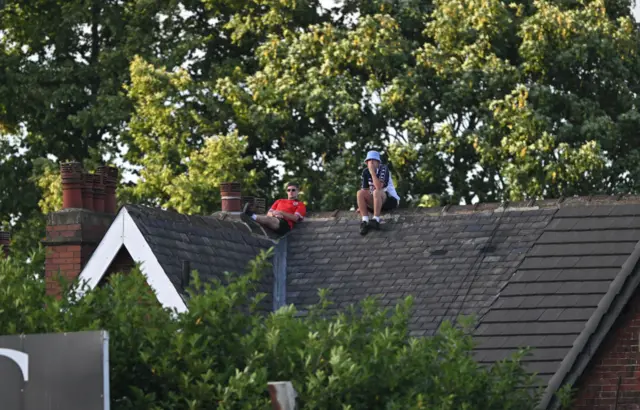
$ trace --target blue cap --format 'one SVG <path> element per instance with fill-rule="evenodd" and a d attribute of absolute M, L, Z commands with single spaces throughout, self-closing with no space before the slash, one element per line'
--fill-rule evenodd
<path fill-rule="evenodd" d="M 365 163 L 370 160 L 376 160 L 380 162 L 381 162 L 380 154 L 376 151 L 369 151 L 367 154 L 365 161 Z"/>

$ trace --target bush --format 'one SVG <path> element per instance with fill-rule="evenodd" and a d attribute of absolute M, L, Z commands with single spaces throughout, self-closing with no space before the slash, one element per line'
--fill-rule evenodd
<path fill-rule="evenodd" d="M 268 260 L 268 253 L 263 253 L 250 264 L 244 275 L 228 275 L 224 283 L 202 283 L 194 273 L 191 295 L 188 313 L 180 314 L 164 309 L 158 304 L 139 271 L 111 276 L 105 285 L 78 298 L 79 284 L 68 285 L 61 301 L 46 296 L 44 280 L 37 272 L 37 265 L 11 260 L 0 261 L 0 334 L 56 332 L 105 329 L 110 332 L 110 364 L 112 409 L 270 409 L 266 382 L 273 380 L 291 380 L 298 393 L 300 409 L 533 409 L 537 399 L 528 387 L 532 380 L 520 366 L 521 352 L 511 360 L 500 362 L 489 368 L 479 366 L 472 358 L 472 341 L 464 326 L 445 324 L 434 338 L 409 337 L 408 326 L 411 298 L 391 310 L 379 308 L 372 298 L 337 315 L 328 316 L 329 301 L 326 292 L 321 292 L 321 302 L 302 315 L 292 305 L 265 315 L 257 311 L 258 302 L 263 295 L 255 294 L 257 281 Z"/>

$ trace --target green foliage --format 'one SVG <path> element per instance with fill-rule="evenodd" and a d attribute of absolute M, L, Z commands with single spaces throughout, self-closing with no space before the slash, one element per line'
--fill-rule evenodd
<path fill-rule="evenodd" d="M 247 171 L 252 161 L 246 154 L 247 141 L 235 131 L 222 135 L 215 133 L 221 127 L 214 118 L 203 115 L 196 108 L 202 104 L 202 94 L 188 73 L 183 70 L 171 73 L 162 68 L 157 68 L 137 57 L 130 66 L 132 83 L 128 90 L 135 106 L 135 111 L 130 122 L 130 148 L 135 155 L 130 156 L 132 164 L 141 166 L 140 181 L 133 187 L 122 190 L 124 195 L 137 202 L 156 204 L 183 213 L 211 213 L 220 209 L 219 186 L 221 182 L 243 181 L 243 192 L 248 195 L 252 192 L 258 175 L 255 169 Z"/>
<path fill-rule="evenodd" d="M 31 179 L 42 192 L 42 196 L 38 204 L 43 214 L 59 211 L 63 207 L 62 190 L 62 179 L 59 169 L 53 161 L 40 158 L 34 161 L 35 168 Z"/>
<path fill-rule="evenodd" d="M 557 399 L 559 404 L 559 408 L 562 410 L 569 410 L 573 403 L 577 389 L 571 385 L 566 384 L 559 388 L 555 395 Z"/>
<path fill-rule="evenodd" d="M 117 409 L 270 409 L 265 392 L 268 380 L 292 380 L 302 409 L 533 409 L 536 399 L 524 389 L 531 380 L 520 366 L 521 353 L 490 368 L 480 366 L 471 357 L 472 341 L 465 326 L 444 325 L 437 336 L 429 338 L 410 337 L 408 331 L 411 302 L 410 298 L 392 309 L 381 309 L 372 298 L 337 314 L 333 310 L 325 292 L 321 292 L 321 302 L 303 315 L 290 305 L 268 315 L 259 311 L 259 303 L 263 296 L 256 291 L 270 253 L 263 253 L 250 264 L 245 275 L 228 274 L 221 283 L 202 282 L 194 272 L 188 312 L 179 314 L 160 307 L 138 269 L 127 275 L 113 274 L 103 286 L 78 297 L 78 284 L 65 287 L 65 297 L 58 301 L 47 296 L 38 263 L 26 264 L 14 258 L 0 261 L 0 334 L 55 332 L 106 329 L 110 334 L 110 364 L 112 408 Z"/>
<path fill-rule="evenodd" d="M 55 162 L 76 159 L 88 164 L 124 158 L 141 183 L 118 190 L 121 200 L 169 207 L 184 212 L 208 213 L 218 209 L 217 186 L 224 178 L 242 180 L 248 193 L 272 198 L 283 194 L 274 164 L 282 164 L 285 179 L 300 180 L 310 210 L 348 208 L 354 204 L 363 155 L 371 148 L 380 149 L 391 164 L 402 206 L 599 194 L 639 193 L 640 187 L 640 140 L 635 136 L 640 124 L 638 93 L 640 82 L 639 34 L 632 21 L 628 0 L 531 1 L 511 3 L 495 0 L 374 1 L 345 0 L 324 11 L 317 0 L 166 1 L 41 1 L 34 3 L 9 0 L 0 16 L 0 178 L 0 221 L 31 247 L 38 239 L 31 228 L 42 225 L 42 210 L 55 208 L 51 173 L 37 162 L 47 157 Z"/>
<path fill-rule="evenodd" d="M 344 9 L 363 11 L 356 24 L 328 23 L 271 36 L 257 51 L 260 69 L 242 81 L 224 80 L 222 93 L 235 108 L 237 121 L 248 120 L 263 139 L 279 141 L 273 153 L 283 160 L 286 172 L 299 175 L 315 187 L 309 202 L 324 208 L 350 206 L 353 195 L 333 195 L 336 186 L 353 191 L 357 185 L 357 171 L 364 151 L 372 147 L 384 147 L 394 166 L 394 175 L 405 204 L 424 204 L 425 195 L 443 202 L 512 200 L 592 193 L 633 192 L 638 144 L 631 131 L 637 118 L 637 34 L 629 15 L 611 18 L 602 0 L 562 4 L 539 1 L 509 4 L 494 0 L 437 0 L 430 11 L 422 10 L 421 19 L 414 19 L 401 4 L 345 2 Z"/>

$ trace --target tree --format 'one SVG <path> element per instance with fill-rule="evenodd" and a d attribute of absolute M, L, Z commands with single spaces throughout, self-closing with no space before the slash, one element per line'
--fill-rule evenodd
<path fill-rule="evenodd" d="M 123 188 L 123 195 L 128 195 L 131 201 L 162 206 L 184 213 L 211 213 L 220 209 L 219 186 L 222 182 L 243 181 L 243 192 L 249 194 L 255 189 L 256 170 L 245 171 L 252 163 L 252 158 L 246 155 L 247 141 L 235 131 L 222 135 L 216 133 L 223 128 L 215 117 L 208 116 L 202 111 L 206 104 L 202 101 L 211 98 L 208 91 L 199 87 L 184 69 L 171 74 L 163 68 L 157 68 L 139 58 L 134 60 L 131 66 L 132 85 L 127 89 L 134 103 L 135 111 L 130 122 L 130 149 L 136 153 L 130 158 L 133 165 L 141 166 L 140 181 L 129 189 Z"/>
<path fill-rule="evenodd" d="M 141 162 L 141 155 L 127 133 L 134 103 L 123 87 L 130 85 L 130 66 L 136 55 L 158 66 L 166 66 L 168 71 L 183 66 L 205 89 L 222 76 L 235 75 L 239 80 L 245 72 L 252 72 L 255 62 L 252 51 L 265 35 L 250 33 L 240 38 L 231 34 L 239 26 L 261 16 L 279 16 L 285 9 L 277 2 L 268 5 L 251 1 L 226 2 L 216 1 L 159 1 L 151 3 L 143 0 L 71 1 L 61 2 L 49 0 L 30 2 L 7 0 L 0 15 L 0 162 L 3 175 L 12 176 L 11 183 L 2 186 L 4 195 L 0 199 L 0 221 L 13 227 L 14 237 L 35 238 L 43 236 L 42 224 L 34 231 L 35 223 L 42 218 L 38 203 L 46 193 L 35 182 L 43 176 L 32 174 L 42 168 L 33 162 L 49 159 L 56 161 L 75 160 L 90 164 L 117 159 L 125 153 L 135 163 Z M 214 115 L 218 124 L 217 134 L 230 134 L 233 121 L 231 110 L 211 95 L 201 106 L 191 107 L 201 116 Z M 289 27 L 318 22 L 317 1 L 297 3 L 290 12 L 282 15 Z M 273 188 L 266 160 L 258 160 L 248 170 L 257 169 L 262 176 L 263 194 Z M 7 160 L 4 147 L 22 154 Z M 259 147 L 249 144 L 246 149 L 251 157 L 258 152 Z M 277 29 L 278 24 L 274 23 L 262 29 L 266 33 Z"/>
<path fill-rule="evenodd" d="M 628 11 L 622 14 L 621 4 L 611 2 L 609 13 L 602 0 L 555 4 L 537 1 L 509 5 L 499 1 L 438 0 L 423 15 L 420 35 L 415 27 L 417 21 L 401 2 L 363 4 L 348 1 L 341 10 L 364 12 L 353 26 L 342 21 L 271 36 L 259 49 L 260 69 L 241 83 L 223 82 L 222 93 L 235 108 L 237 118 L 267 141 L 279 140 L 273 154 L 282 159 L 288 172 L 302 175 L 314 186 L 310 202 L 324 208 L 351 206 L 359 162 L 367 148 L 383 147 L 391 159 L 404 204 L 418 204 L 423 195 L 443 202 L 515 200 L 577 194 L 635 192 L 637 140 L 632 137 L 637 115 L 637 34 Z M 334 186 L 345 187 L 336 195 Z"/>
<path fill-rule="evenodd" d="M 92 165 L 125 156 L 143 183 L 120 191 L 121 199 L 165 206 L 189 212 L 210 212 L 217 203 L 205 201 L 223 178 L 241 178 L 255 195 L 269 197 L 283 194 L 275 163 L 283 166 L 285 178 L 300 180 L 309 209 L 323 210 L 352 207 L 362 159 L 369 148 L 380 149 L 391 164 L 392 174 L 402 199 L 401 206 L 419 206 L 476 201 L 515 200 L 573 195 L 637 193 L 640 187 L 640 141 L 634 136 L 640 122 L 637 110 L 640 73 L 638 33 L 631 19 L 628 0 L 531 1 L 511 3 L 494 0 L 378 1 L 344 0 L 328 11 L 320 9 L 318 0 L 288 1 L 273 0 L 154 2 L 139 0 L 94 2 L 44 0 L 36 2 L 9 1 L 0 16 L 0 139 L 0 169 L 6 178 L 0 199 L 0 221 L 13 226 L 17 237 L 33 242 L 42 232 L 42 214 L 38 205 L 47 191 L 35 182 L 47 178 L 38 162 L 76 159 Z M 163 114 L 162 121 L 148 115 Z"/>
<path fill-rule="evenodd" d="M 44 0 L 31 2 L 5 1 L 0 16 L 0 117 L 0 152 L 7 147 L 14 152 L 8 156 L 0 154 L 0 168 L 9 181 L 2 185 L 3 194 L 0 198 L 0 221 L 11 226 L 18 245 L 35 246 L 44 233 L 43 216 L 38 205 L 44 193 L 35 181 L 48 176 L 36 174 L 43 168 L 37 164 L 49 158 L 58 161 L 76 160 L 84 162 L 100 162 L 104 156 L 117 156 L 116 137 L 128 120 L 131 103 L 122 92 L 122 85 L 127 82 L 129 60 L 136 52 L 148 56 L 161 39 L 158 35 L 160 25 L 156 14 L 171 2 L 113 1 L 60 1 Z"/>
<path fill-rule="evenodd" d="M 292 305 L 271 313 L 258 311 L 262 295 L 257 292 L 260 275 L 265 271 L 270 253 L 263 253 L 250 263 L 245 274 L 229 274 L 218 283 L 202 282 L 194 272 L 189 301 L 189 312 L 179 314 L 160 307 L 139 270 L 110 276 L 104 285 L 78 298 L 79 283 L 66 284 L 60 300 L 45 296 L 45 284 L 40 272 L 42 260 L 40 251 L 28 265 L 15 258 L 0 261 L 0 334 L 55 332 L 106 329 L 110 334 L 110 393 L 113 409 L 270 409 L 265 392 L 269 380 L 291 380 L 299 393 L 301 408 L 310 409 L 534 409 L 536 396 L 524 389 L 532 380 L 520 366 L 521 353 L 488 368 L 475 363 L 472 357 L 472 338 L 461 328 L 445 324 L 439 334 L 431 338 L 411 338 L 408 332 L 411 304 L 410 298 L 393 309 L 380 309 L 372 298 L 331 318 L 326 311 L 330 303 L 323 291 L 320 303 L 301 316 Z"/>
<path fill-rule="evenodd" d="M 392 119 L 379 110 L 376 100 L 380 99 L 386 84 L 410 57 L 408 45 L 401 37 L 397 23 L 388 16 L 366 16 L 361 19 L 353 30 L 338 28 L 331 24 L 312 26 L 304 31 L 287 31 L 280 37 L 273 34 L 257 51 L 262 69 L 239 84 L 228 79 L 219 82 L 220 92 L 234 108 L 239 126 L 253 130 L 254 136 L 262 140 L 267 154 L 273 155 L 284 162 L 285 174 L 303 181 L 303 190 L 312 206 L 327 209 L 346 206 L 354 202 L 358 168 L 362 166 L 363 155 L 367 150 L 381 145 L 392 137 L 387 131 Z"/>

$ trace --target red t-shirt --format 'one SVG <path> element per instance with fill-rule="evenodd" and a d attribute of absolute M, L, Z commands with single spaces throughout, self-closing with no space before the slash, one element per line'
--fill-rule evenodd
<path fill-rule="evenodd" d="M 306 215 L 306 207 L 302 201 L 296 200 L 283 199 L 279 199 L 274 202 L 269 211 L 280 211 L 290 213 L 298 216 L 300 221 L 303 220 Z M 295 222 L 285 219 L 289 225 L 292 230 Z"/>

